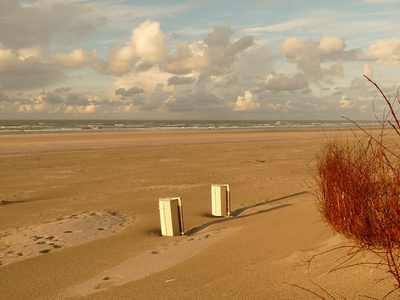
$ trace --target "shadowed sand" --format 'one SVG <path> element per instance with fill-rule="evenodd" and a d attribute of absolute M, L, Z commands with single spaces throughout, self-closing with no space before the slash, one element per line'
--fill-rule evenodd
<path fill-rule="evenodd" d="M 312 294 L 294 286 L 310 289 L 328 298 L 323 289 L 330 292 L 335 298 L 362 299 L 363 295 L 381 298 L 392 289 L 394 283 L 384 270 L 359 266 L 330 272 L 354 250 L 339 247 L 350 245 L 326 225 L 315 208 L 310 171 L 314 163 L 313 159 L 325 140 L 324 134 L 316 131 L 259 131 L 158 132 L 0 136 L 0 262 L 0 299 L 255 299 L 313 299 Z M 161 237 L 158 198 L 182 197 L 185 228 L 185 236 Z M 218 218 L 211 216 L 211 184 L 230 183 L 232 218 Z M 353 264 L 374 260 L 368 253 L 354 257 Z M 386 299 L 396 299 L 397 294 L 393 293 Z"/>

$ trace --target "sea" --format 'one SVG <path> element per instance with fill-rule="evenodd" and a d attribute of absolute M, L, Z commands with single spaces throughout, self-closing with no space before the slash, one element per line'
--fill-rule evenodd
<path fill-rule="evenodd" d="M 312 130 L 333 129 L 356 128 L 355 124 L 345 119 L 332 121 L 326 120 L 224 120 L 0 120 L 0 135 L 31 134 L 66 133 L 73 133 L 80 132 L 84 133 L 95 132 L 124 132 L 155 131 L 194 131 L 223 130 L 265 130 L 284 129 L 288 130 L 295 129 Z M 377 121 L 357 121 L 356 123 L 363 128 L 374 127 L 381 127 Z"/>

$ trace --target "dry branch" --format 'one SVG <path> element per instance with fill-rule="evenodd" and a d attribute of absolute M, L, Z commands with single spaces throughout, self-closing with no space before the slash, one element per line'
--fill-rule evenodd
<path fill-rule="evenodd" d="M 317 158 L 317 167 L 314 175 L 318 188 L 316 197 L 318 209 L 329 224 L 339 233 L 354 242 L 355 246 L 361 249 L 371 251 L 381 258 L 380 267 L 383 263 L 396 282 L 396 289 L 400 292 L 400 272 L 399 268 L 400 242 L 400 164 L 399 147 L 395 144 L 391 144 L 388 140 L 387 133 L 390 129 L 400 136 L 400 123 L 396 113 L 396 105 L 399 105 L 399 93 L 391 103 L 375 82 L 365 76 L 378 90 L 388 108 L 389 115 L 385 112 L 381 130 L 369 131 L 361 127 L 357 123 L 352 121 L 360 130 L 362 138 L 355 133 L 356 141 L 342 138 L 334 139 L 328 139 L 326 144 Z"/>

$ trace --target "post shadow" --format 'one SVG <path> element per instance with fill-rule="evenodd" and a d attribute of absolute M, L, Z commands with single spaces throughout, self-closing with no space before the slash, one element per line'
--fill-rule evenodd
<path fill-rule="evenodd" d="M 264 213 L 270 212 L 275 210 L 287 207 L 293 204 L 284 204 L 274 207 L 263 210 L 250 214 L 243 216 L 239 216 L 244 212 L 249 209 L 257 207 L 262 205 L 269 204 L 279 201 L 287 199 L 293 197 L 309 193 L 308 191 L 303 191 L 286 196 L 275 199 L 269 201 L 265 201 L 257 204 L 242 208 L 236 210 L 231 213 L 231 218 L 217 219 L 219 220 L 214 221 L 192 228 L 185 233 L 185 235 L 189 236 L 197 233 L 204 229 L 216 224 L 232 221 L 236 219 L 245 218 L 259 214 Z"/>

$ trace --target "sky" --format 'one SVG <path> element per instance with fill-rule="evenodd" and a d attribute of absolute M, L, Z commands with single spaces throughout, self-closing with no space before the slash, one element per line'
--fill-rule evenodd
<path fill-rule="evenodd" d="M 0 0 L 0 119 L 180 119 L 269 120 L 336 120 L 343 116 L 355 120 L 382 118 L 384 103 L 377 90 L 363 75 L 367 76 L 377 83 L 390 99 L 395 99 L 400 82 L 400 0 L 245 0 L 171 0 L 167 1 L 141 0 L 24 0 Z"/>

